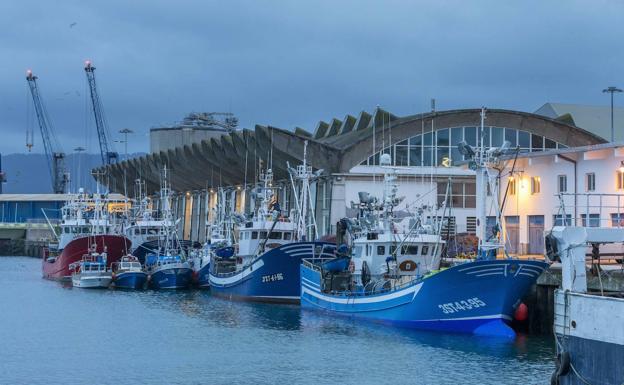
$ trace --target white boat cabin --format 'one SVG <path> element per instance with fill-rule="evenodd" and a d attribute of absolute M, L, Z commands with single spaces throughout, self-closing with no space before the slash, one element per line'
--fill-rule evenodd
<path fill-rule="evenodd" d="M 436 234 L 419 234 L 408 236 L 397 234 L 369 232 L 364 236 L 356 238 L 353 243 L 353 253 L 354 273 L 361 276 L 364 262 L 372 276 L 378 276 L 386 274 L 405 276 L 419 276 L 439 268 L 442 248 L 444 243 Z"/>
<path fill-rule="evenodd" d="M 293 242 L 294 232 L 294 224 L 286 219 L 281 219 L 276 222 L 273 228 L 274 221 L 258 221 L 248 222 L 243 226 L 239 226 L 239 244 L 238 255 L 242 257 L 253 257 L 274 248 Z M 264 250 L 260 250 L 263 243 L 264 245 Z"/>

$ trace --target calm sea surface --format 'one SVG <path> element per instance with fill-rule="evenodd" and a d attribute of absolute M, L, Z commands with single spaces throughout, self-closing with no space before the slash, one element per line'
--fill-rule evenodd
<path fill-rule="evenodd" d="M 470 336 L 417 332 L 335 318 L 324 314 L 302 310 L 298 307 L 230 302 L 211 297 L 210 292 L 127 292 L 110 290 L 96 291 L 69 288 L 40 278 L 40 260 L 22 257 L 0 257 L 0 384 L 320 384 L 548 384 L 553 367 L 553 343 L 551 338 L 530 336 L 507 342 Z"/>

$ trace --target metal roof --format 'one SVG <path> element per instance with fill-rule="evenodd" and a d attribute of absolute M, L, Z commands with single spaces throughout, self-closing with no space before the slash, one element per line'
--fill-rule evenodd
<path fill-rule="evenodd" d="M 569 114 L 573 120 L 573 124 L 597 135 L 609 141 L 611 137 L 611 111 L 610 106 L 598 106 L 574 104 L 556 103 L 546 103 L 534 113 L 555 119 L 560 118 L 565 119 L 565 115 Z M 614 107 L 614 117 L 615 141 L 624 141 L 624 107 Z"/>
<path fill-rule="evenodd" d="M 170 171 L 170 181 L 174 190 L 179 192 L 200 190 L 220 186 L 229 186 L 253 183 L 261 162 L 264 168 L 270 162 L 276 180 L 285 180 L 289 177 L 287 164 L 294 165 L 299 164 L 302 158 L 304 141 L 308 142 L 308 162 L 315 169 L 323 169 L 326 175 L 347 172 L 384 146 L 401 142 L 417 134 L 448 127 L 477 126 L 480 122 L 481 109 L 469 109 L 431 112 L 401 117 L 378 108 L 372 114 L 362 112 L 356 115 L 347 115 L 342 119 L 334 118 L 319 122 L 314 133 L 309 135 L 301 128 L 294 131 L 268 126 L 256 125 L 254 129 L 235 131 L 196 143 L 128 160 L 99 168 L 110 177 L 110 187 L 111 191 L 123 191 L 124 182 L 139 178 L 145 181 L 148 194 L 159 190 L 160 184 L 160 173 L 165 164 Z M 543 136 L 570 147 L 601 143 L 605 141 L 602 137 L 570 124 L 543 116 L 524 112 L 495 109 L 488 109 L 487 124 L 492 126 L 514 128 Z M 133 194 L 134 187 L 129 182 L 127 187 L 129 195 Z M 392 143 L 376 140 L 375 137 L 392 139 Z"/>

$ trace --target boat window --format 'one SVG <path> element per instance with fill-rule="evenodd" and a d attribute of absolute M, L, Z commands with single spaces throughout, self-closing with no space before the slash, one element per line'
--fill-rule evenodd
<path fill-rule="evenodd" d="M 377 246 L 377 255 L 385 255 L 385 246 L 383 245 L 379 245 L 381 246 Z"/>
<path fill-rule="evenodd" d="M 396 252 L 397 247 L 395 246 L 390 246 L 389 250 L 389 254 L 392 255 L 394 255 Z"/>
<path fill-rule="evenodd" d="M 362 246 L 356 246 L 354 249 L 354 255 L 356 258 L 360 258 L 362 255 Z"/>
<path fill-rule="evenodd" d="M 293 234 L 289 232 L 285 232 L 284 235 L 284 240 L 290 240 L 292 235 Z"/>
<path fill-rule="evenodd" d="M 73 226 L 71 230 L 73 234 L 78 233 L 79 229 L 75 227 L 74 228 Z"/>
<path fill-rule="evenodd" d="M 136 228 L 134 230 L 134 234 L 137 235 L 141 234 L 140 233 L 140 229 Z"/>
<path fill-rule="evenodd" d="M 90 231 L 89 227 L 83 227 L 82 230 L 83 233 L 90 233 Z"/>
<path fill-rule="evenodd" d="M 158 229 L 154 228 L 149 228 L 148 230 L 148 234 L 151 235 L 157 235 L 158 233 Z"/>
<path fill-rule="evenodd" d="M 147 230 L 143 228 L 142 230 L 141 228 L 141 234 L 144 235 L 147 233 Z"/>
<path fill-rule="evenodd" d="M 261 231 L 260 234 L 260 238 L 262 239 L 266 239 L 267 235 L 267 232 L 265 231 Z"/>
<path fill-rule="evenodd" d="M 428 253 L 429 246 L 422 246 L 421 253 L 421 255 L 427 255 Z"/>
<path fill-rule="evenodd" d="M 251 239 L 258 239 L 258 233 L 257 231 L 253 231 L 251 237 Z"/>
<path fill-rule="evenodd" d="M 278 239 L 278 240 L 282 238 L 282 233 L 280 232 L 271 232 L 269 236 L 269 239 Z"/>
<path fill-rule="evenodd" d="M 70 231 L 71 230 L 67 227 L 66 228 L 65 226 L 64 231 L 67 235 Z"/>
<path fill-rule="evenodd" d="M 418 246 L 414 245 L 404 245 L 402 248 L 402 255 L 417 255 L 418 253 Z M 426 251 L 423 251 L 424 255 L 426 254 Z"/>

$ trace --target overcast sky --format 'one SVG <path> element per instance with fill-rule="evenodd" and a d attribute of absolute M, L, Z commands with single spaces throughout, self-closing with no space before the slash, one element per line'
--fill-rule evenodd
<path fill-rule="evenodd" d="M 608 85 L 624 86 L 624 2 L 618 0 L 496 1 L 285 1 L 155 1 L 20 1 L 4 0 L 0 3 L 0 124 L 2 153 L 25 152 L 25 132 L 32 107 L 24 72 L 30 68 L 38 77 L 47 108 L 66 153 L 79 145 L 97 152 L 95 129 L 91 120 L 83 63 L 86 58 L 93 61 L 109 125 L 113 133 L 126 126 L 138 132 L 129 139 L 130 151 L 149 151 L 149 127 L 175 122 L 191 111 L 231 111 L 239 117 L 242 128 L 264 123 L 288 129 L 300 126 L 313 131 L 318 121 L 374 109 L 377 104 L 399 116 L 429 110 L 429 100 L 436 97 L 438 109 L 488 107 L 534 111 L 546 101 L 606 105 L 607 97 L 600 92 Z M 37 125 L 34 152 L 43 152 Z M 624 105 L 623 96 L 615 104 Z"/>

